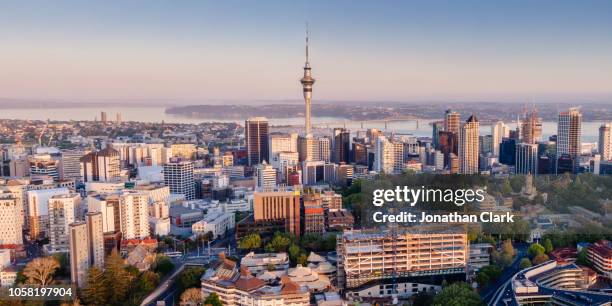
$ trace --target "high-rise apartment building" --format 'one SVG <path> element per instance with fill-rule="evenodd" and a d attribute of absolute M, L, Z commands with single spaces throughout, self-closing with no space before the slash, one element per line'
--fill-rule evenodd
<path fill-rule="evenodd" d="M 176 159 L 171 159 L 171 161 L 163 165 L 164 171 L 164 184 L 169 187 L 171 194 L 183 194 L 187 200 L 193 200 L 195 196 L 194 166 L 192 161 Z"/>
<path fill-rule="evenodd" d="M 31 190 L 27 192 L 27 200 L 28 206 L 27 210 L 28 220 L 28 231 L 31 238 L 36 239 L 47 237 L 49 229 L 49 200 L 56 195 L 66 195 L 71 192 L 66 188 L 50 188 L 52 189 Z"/>
<path fill-rule="evenodd" d="M 105 148 L 105 149 L 95 152 L 88 153 L 80 159 L 81 163 L 80 171 L 84 182 L 100 181 L 107 182 L 118 181 L 120 178 L 120 161 L 119 152 L 109 147 Z"/>
<path fill-rule="evenodd" d="M 461 174 L 474 174 L 478 173 L 479 165 L 479 123 L 476 116 L 472 114 L 468 119 L 460 128 L 459 137 L 458 155 L 459 161 L 459 170 Z"/>
<path fill-rule="evenodd" d="M 90 260 L 88 244 L 87 227 L 85 222 L 79 221 L 69 225 L 69 240 L 70 238 L 69 246 L 71 279 L 72 283 L 77 284 L 79 287 L 83 287 L 86 283 L 86 278 L 89 267 Z"/>
<path fill-rule="evenodd" d="M 538 145 L 529 143 L 520 143 L 516 145 L 516 163 L 515 168 L 516 173 L 521 174 L 537 174 L 538 164 Z"/>
<path fill-rule="evenodd" d="M 69 248 L 69 225 L 77 220 L 78 220 L 78 211 L 80 211 L 81 199 L 80 195 L 76 193 L 68 193 L 70 194 L 59 195 L 55 195 L 50 198 L 48 202 L 49 208 L 49 237 L 50 251 L 54 253 L 57 252 L 67 252 Z"/>
<path fill-rule="evenodd" d="M 444 131 L 453 133 L 458 136 L 461 123 L 460 114 L 457 112 L 450 109 L 449 109 L 445 112 L 444 127 Z"/>
<path fill-rule="evenodd" d="M 101 111 L 101 122 L 104 124 L 106 124 L 108 120 L 107 115 L 107 113 L 103 111 Z"/>
<path fill-rule="evenodd" d="M 379 136 L 376 141 L 375 150 L 375 158 L 373 168 L 373 170 L 381 173 L 394 174 L 398 174 L 403 171 L 404 155 L 404 144 L 401 142 L 393 140 L 389 140 L 384 136 Z"/>
<path fill-rule="evenodd" d="M 578 108 L 571 108 L 567 111 L 559 113 L 558 120 L 557 143 L 557 158 L 558 158 L 565 154 L 575 158 L 581 153 L 581 131 L 582 115 Z"/>
<path fill-rule="evenodd" d="M 59 172 L 60 160 L 49 154 L 36 154 L 29 157 L 29 171 L 31 175 L 46 175 L 52 177 L 55 181 L 59 180 L 60 176 Z"/>
<path fill-rule="evenodd" d="M 601 156 L 601 160 L 612 160 L 612 123 L 605 123 L 600 126 L 599 131 L 598 152 Z"/>
<path fill-rule="evenodd" d="M 87 230 L 87 236 L 88 248 L 90 260 L 90 266 L 94 265 L 100 268 L 104 266 L 105 251 L 104 248 L 103 221 L 102 214 L 101 212 L 88 212 L 85 217 Z"/>
<path fill-rule="evenodd" d="M 338 263 L 338 287 L 348 290 L 373 281 L 390 282 L 395 278 L 397 279 L 423 276 L 461 274 L 465 275 L 467 262 L 469 254 L 467 235 L 461 228 L 446 225 L 442 226 L 422 225 L 416 227 L 391 230 L 379 230 L 373 231 L 359 230 L 345 231 L 337 241 Z"/>
<path fill-rule="evenodd" d="M 87 197 L 88 212 L 97 212 L 101 213 L 102 221 L 102 229 L 104 233 L 111 233 L 116 232 L 120 230 L 120 220 L 119 197 L 117 194 L 102 195 L 98 194 L 92 194 Z"/>
<path fill-rule="evenodd" d="M 322 202 L 322 198 L 320 194 L 304 194 L 302 198 L 303 198 L 303 215 L 302 213 L 303 221 L 303 233 L 314 233 L 321 234 L 325 232 L 325 217 L 324 210 Z"/>
<path fill-rule="evenodd" d="M 146 238 L 150 235 L 148 219 L 148 196 L 144 193 L 136 191 L 124 191 L 124 193 L 120 195 L 119 199 L 120 219 L 121 226 L 120 230 L 124 239 L 142 239 Z"/>
<path fill-rule="evenodd" d="M 0 245 L 23 245 L 22 224 L 20 220 L 20 213 L 18 204 L 18 200 L 9 193 L 0 193 Z"/>
<path fill-rule="evenodd" d="M 269 158 L 269 124 L 267 118 L 263 117 L 255 117 L 245 120 L 245 139 L 249 166 L 253 166 L 263 162 Z"/>
<path fill-rule="evenodd" d="M 253 200 L 253 217 L 255 222 L 283 222 L 286 231 L 291 233 L 299 237 L 301 232 L 300 225 L 300 196 L 298 192 L 288 191 L 276 191 L 272 192 L 255 192 Z"/>

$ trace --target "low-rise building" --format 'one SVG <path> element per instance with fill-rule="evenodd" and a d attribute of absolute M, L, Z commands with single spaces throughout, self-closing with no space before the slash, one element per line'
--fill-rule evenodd
<path fill-rule="evenodd" d="M 241 266 L 246 267 L 250 270 L 249 271 L 255 275 L 262 271 L 270 270 L 275 271 L 286 271 L 289 267 L 289 258 L 286 252 L 276 253 L 271 253 L 255 254 L 254 252 L 250 252 L 241 259 Z"/>
<path fill-rule="evenodd" d="M 191 228 L 194 235 L 198 235 L 205 234 L 211 232 L 214 239 L 218 238 L 222 236 L 228 231 L 235 227 L 235 220 L 234 213 L 216 213 L 212 214 L 207 214 L 205 218 L 192 224 Z"/>
<path fill-rule="evenodd" d="M 594 269 L 608 278 L 612 278 L 612 242 L 608 240 L 601 240 L 597 242 L 590 245 L 587 250 L 587 255 L 589 259 L 593 265 Z"/>

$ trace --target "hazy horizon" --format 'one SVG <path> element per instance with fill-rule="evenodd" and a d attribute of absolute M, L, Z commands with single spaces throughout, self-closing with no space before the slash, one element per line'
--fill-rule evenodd
<path fill-rule="evenodd" d="M 303 71 L 305 21 L 309 22 L 311 30 L 311 62 L 315 79 L 313 102 L 406 103 L 475 103 L 479 102 L 540 103 L 612 103 L 612 2 L 604 0 L 581 1 L 515 1 L 509 2 L 436 0 L 381 3 L 358 1 L 261 2 L 155 1 L 121 1 L 87 2 L 63 0 L 59 1 L 4 1 L 0 6 L 0 36 L 4 39 L 0 52 L 0 106 L 7 100 L 68 103 L 112 103 L 170 105 L 234 103 L 245 104 L 299 103 L 302 96 L 299 80 Z"/>

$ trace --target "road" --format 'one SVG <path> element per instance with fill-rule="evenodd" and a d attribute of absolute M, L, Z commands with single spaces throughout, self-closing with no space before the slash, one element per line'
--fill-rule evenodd
<path fill-rule="evenodd" d="M 505 287 L 505 285 L 510 279 L 510 278 L 520 270 L 520 262 L 522 258 L 526 256 L 527 252 L 528 244 L 515 244 L 515 248 L 517 254 L 512 264 L 508 267 L 503 270 L 501 275 L 495 283 L 491 284 L 481 291 L 480 295 L 485 303 L 489 304 L 491 298 L 497 295 L 496 293 L 500 290 Z"/>

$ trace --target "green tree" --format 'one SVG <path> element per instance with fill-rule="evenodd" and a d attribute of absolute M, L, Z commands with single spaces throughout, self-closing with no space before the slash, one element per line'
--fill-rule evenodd
<path fill-rule="evenodd" d="M 553 246 L 552 241 L 548 238 L 544 240 L 544 245 L 545 251 L 547 254 L 554 250 Z"/>
<path fill-rule="evenodd" d="M 288 249 L 288 254 L 291 261 L 292 262 L 297 262 L 298 257 L 299 257 L 302 252 L 302 251 L 298 245 L 294 244 L 292 244 Z"/>
<path fill-rule="evenodd" d="M 538 265 L 545 262 L 549 260 L 549 258 L 546 254 L 542 253 L 535 256 L 532 261 L 534 265 Z"/>
<path fill-rule="evenodd" d="M 251 233 L 241 238 L 238 242 L 238 247 L 239 249 L 248 250 L 257 249 L 261 247 L 261 238 L 259 234 L 255 233 Z"/>
<path fill-rule="evenodd" d="M 140 276 L 137 281 L 136 288 L 137 288 L 136 292 L 142 292 L 146 294 L 147 293 L 152 291 L 156 288 L 160 281 L 160 278 L 158 274 L 151 271 L 145 271 Z"/>
<path fill-rule="evenodd" d="M 307 262 L 307 255 L 303 253 L 302 254 L 301 253 L 297 259 L 297 264 L 299 264 L 303 266 L 306 266 Z"/>
<path fill-rule="evenodd" d="M 434 296 L 430 293 L 424 292 L 420 292 L 413 296 L 413 301 L 412 305 L 415 306 L 427 306 L 432 305 Z"/>
<path fill-rule="evenodd" d="M 185 268 L 177 277 L 177 287 L 178 295 L 184 291 L 188 288 L 194 287 L 198 287 L 201 285 L 200 280 L 201 276 L 205 271 L 205 269 L 201 267 L 191 267 L 189 268 Z"/>
<path fill-rule="evenodd" d="M 104 274 L 102 270 L 95 266 L 92 266 L 88 271 L 86 285 L 81 292 L 81 296 L 82 300 L 85 305 L 99 306 L 103 306 L 108 304 L 108 300 L 109 296 L 108 286 L 104 278 Z"/>
<path fill-rule="evenodd" d="M 125 269 L 123 260 L 116 250 L 112 250 L 114 251 L 106 258 L 104 276 L 105 282 L 108 286 L 110 294 L 109 295 L 109 304 L 116 305 L 122 305 L 123 301 L 125 301 L 132 279 L 132 277 L 129 272 Z"/>
<path fill-rule="evenodd" d="M 435 296 L 433 301 L 433 305 L 438 306 L 446 306 L 450 305 L 457 306 L 471 306 L 484 305 L 484 304 L 480 297 L 467 283 L 462 282 L 458 282 L 450 285 L 444 288 L 439 294 Z"/>
<path fill-rule="evenodd" d="M 274 252 L 278 253 L 281 252 L 286 252 L 291 243 L 291 239 L 286 235 L 284 235 L 279 232 L 276 232 L 272 240 L 265 246 L 265 250 L 268 252 Z"/>
<path fill-rule="evenodd" d="M 55 275 L 56 277 L 65 278 L 69 278 L 71 274 L 70 273 L 70 266 L 69 259 L 66 253 L 56 253 L 52 255 L 52 257 L 57 260 L 60 266 L 58 270 L 57 269 Z"/>
<path fill-rule="evenodd" d="M 217 306 L 223 306 L 222 302 L 220 301 L 219 296 L 215 293 L 213 292 L 208 295 L 204 301 L 205 306 L 206 305 Z"/>
<path fill-rule="evenodd" d="M 512 192 L 512 187 L 509 182 L 509 181 L 506 180 L 502 185 L 501 189 L 501 193 L 505 196 L 509 196 Z"/>
<path fill-rule="evenodd" d="M 171 272 L 174 268 L 174 265 L 170 259 L 166 256 L 162 255 L 158 255 L 155 260 L 154 264 L 153 265 L 153 271 L 160 274 L 162 277 L 166 275 Z"/>
<path fill-rule="evenodd" d="M 531 261 L 527 258 L 522 258 L 519 265 L 520 269 L 525 269 L 531 267 L 532 265 Z"/>
<path fill-rule="evenodd" d="M 539 255 L 544 254 L 545 252 L 545 248 L 541 245 L 538 243 L 533 243 L 528 249 L 528 254 L 532 259 Z"/>
<path fill-rule="evenodd" d="M 494 265 L 490 265 L 488 266 L 482 267 L 478 272 L 476 276 L 476 280 L 480 287 L 482 287 L 491 282 L 495 281 L 501 276 L 502 270 L 499 266 Z"/>

